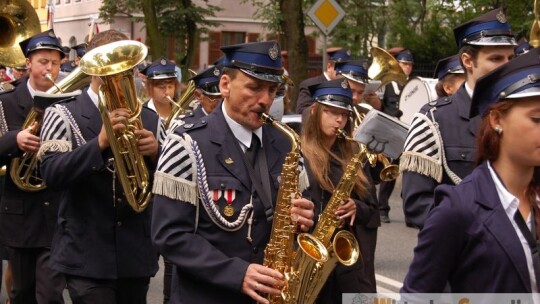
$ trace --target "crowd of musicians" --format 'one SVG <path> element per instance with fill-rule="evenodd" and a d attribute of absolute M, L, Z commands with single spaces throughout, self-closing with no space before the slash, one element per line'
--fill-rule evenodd
<path fill-rule="evenodd" d="M 280 44 L 270 41 L 223 46 L 221 59 L 190 78 L 185 86 L 174 62 L 164 58 L 130 67 L 127 87 L 135 88 L 136 96 L 116 92 L 119 100 L 134 97 L 137 111 L 124 105 L 104 110 L 104 100 L 111 99 L 113 82 L 93 65 L 108 51 L 120 49 L 113 57 L 137 58 L 127 37 L 114 29 L 98 33 L 86 44 L 75 47 L 76 59 L 70 62 L 53 29 L 34 35 L 19 43 L 26 64 L 10 67 L 0 66 L 0 167 L 5 166 L 0 196 L 0 257 L 8 262 L 5 277 L 9 303 L 64 303 L 63 293 L 66 288 L 73 303 L 146 303 L 150 280 L 164 280 L 164 303 L 294 303 L 281 297 L 302 284 L 319 284 L 315 299 L 296 303 L 341 303 L 343 293 L 377 293 L 374 264 L 378 227 L 391 221 L 389 201 L 396 179 L 382 179 L 381 170 L 397 164 L 402 175 L 402 194 L 406 225 L 419 229 L 418 242 L 401 293 L 531 293 L 533 302 L 540 303 L 539 197 L 540 179 L 540 50 L 525 42 L 518 44 L 502 10 L 496 9 L 453 28 L 459 53 L 438 61 L 435 73 L 437 97 L 427 101 L 412 120 L 400 157 L 366 159 L 350 173 L 352 160 L 370 154 L 350 137 L 359 123 L 358 111 L 380 111 L 397 122 L 408 105 L 399 104 L 401 93 L 414 68 L 414 52 L 404 47 L 387 49 L 405 81 L 387 81 L 374 91 L 367 58 L 353 58 L 346 48 L 328 48 L 326 69 L 322 75 L 302 81 L 296 109 L 290 109 L 288 90 L 291 84 L 282 65 Z M 348 231 L 358 245 L 358 258 L 351 263 L 338 263 L 321 283 L 309 277 L 296 278 L 269 258 L 276 236 L 292 226 L 293 237 L 317 232 L 326 220 L 338 221 L 337 231 Z M 143 191 L 126 187 L 125 159 L 142 166 Z M 14 175 L 28 155 L 31 159 L 34 187 L 23 187 Z M 275 121 L 289 110 L 302 115 L 302 125 L 297 134 Z M 54 88 L 73 75 L 77 72 L 88 80 L 80 90 L 69 92 Z M 293 244 L 289 252 L 299 255 L 301 245 L 286 235 L 276 243 Z M 155 278 L 160 256 L 165 260 L 164 278 Z M 328 216 L 325 207 L 338 203 Z M 30 112 L 39 116 L 28 124 Z M 292 259 L 280 254 L 273 259 Z M 44 107 L 38 100 L 51 101 Z"/>

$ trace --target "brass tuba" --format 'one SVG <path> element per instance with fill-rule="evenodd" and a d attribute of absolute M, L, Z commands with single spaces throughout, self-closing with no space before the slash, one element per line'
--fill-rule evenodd
<path fill-rule="evenodd" d="M 142 156 L 136 148 L 137 139 L 133 131 L 143 128 L 140 116 L 142 105 L 137 98 L 135 86 L 133 68 L 146 57 L 148 50 L 145 45 L 139 42 L 123 40 L 107 44 L 96 48 L 86 53 L 79 63 L 82 71 L 86 74 L 100 77 L 104 83 L 99 87 L 99 108 L 114 158 L 115 171 L 127 200 L 132 209 L 137 212 L 141 212 L 147 207 L 151 196 L 148 170 Z M 110 123 L 109 112 L 119 108 L 125 108 L 130 110 L 131 114 L 125 129 L 121 132 L 115 132 Z"/>
<path fill-rule="evenodd" d="M 529 41 L 530 45 L 534 47 L 535 48 L 540 47 L 540 5 L 537 0 L 535 0 L 534 3 L 534 12 L 535 18 L 532 25 L 530 33 Z"/>
<path fill-rule="evenodd" d="M 405 85 L 407 81 L 407 77 L 403 71 L 397 60 L 393 56 L 383 49 L 378 47 L 372 47 L 370 51 L 373 59 L 372 63 L 368 69 L 368 76 L 372 79 L 381 81 L 381 87 L 383 87 L 390 82 L 394 81 L 401 85 Z"/>
<path fill-rule="evenodd" d="M 16 186 L 23 191 L 32 192 L 38 191 L 47 188 L 38 171 L 38 160 L 36 154 L 31 152 L 25 152 L 21 157 L 12 159 L 10 167 L 10 176 Z M 54 84 L 46 93 L 51 94 L 65 93 L 75 91 L 89 84 L 91 79 L 90 77 L 81 72 L 80 68 L 77 68 L 58 83 L 55 83 L 50 74 L 45 76 Z M 34 106 L 28 114 L 22 126 L 22 130 L 34 126 L 31 132 L 35 135 L 39 136 L 41 128 L 44 110 Z"/>
<path fill-rule="evenodd" d="M 0 64 L 12 67 L 25 65 L 25 58 L 19 45 L 20 42 L 39 33 L 41 29 L 39 18 L 36 12 L 28 0 L 0 0 Z"/>

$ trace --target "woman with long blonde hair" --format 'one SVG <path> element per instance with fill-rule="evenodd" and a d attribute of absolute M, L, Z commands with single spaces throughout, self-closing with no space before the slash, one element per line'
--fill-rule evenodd
<path fill-rule="evenodd" d="M 352 95 L 346 79 L 338 79 L 317 84 L 309 88 L 315 101 L 309 110 L 309 114 L 303 127 L 302 142 L 302 149 L 306 164 L 310 185 L 305 195 L 311 198 L 315 205 L 315 220 L 323 211 L 341 179 L 347 165 L 353 156 L 359 149 L 358 143 L 337 135 L 339 130 L 344 130 L 348 136 L 352 136 Z M 344 229 L 348 229 L 355 235 L 360 244 L 360 249 L 363 259 L 359 259 L 357 263 L 351 266 L 338 265 L 328 280 L 319 297 L 318 303 L 340 303 L 342 293 L 375 292 L 373 261 L 375 246 L 377 221 L 374 229 L 369 229 L 365 227 L 375 217 L 378 221 L 377 204 L 368 193 L 369 179 L 363 170 L 359 169 L 355 177 L 353 190 L 349 199 L 337 209 L 336 214 L 344 223 Z"/>

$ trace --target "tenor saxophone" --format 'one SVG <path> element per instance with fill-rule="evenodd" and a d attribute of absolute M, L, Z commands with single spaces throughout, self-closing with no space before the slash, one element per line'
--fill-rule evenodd
<path fill-rule="evenodd" d="M 359 146 L 359 151 L 351 158 L 338 184 L 320 217 L 319 221 L 311 235 L 323 244 L 327 249 L 329 257 L 325 263 L 314 265 L 314 267 L 305 271 L 309 275 L 302 284 L 302 288 L 298 293 L 298 303 L 314 303 L 320 291 L 331 273 L 338 263 L 348 266 L 353 265 L 360 258 L 360 252 L 358 242 L 352 233 L 346 230 L 342 230 L 334 235 L 335 231 L 343 227 L 343 221 L 336 217 L 335 213 L 338 208 L 348 200 L 355 184 L 357 173 L 368 159 L 368 151 L 365 145 L 355 141 Z M 339 134 L 351 141 L 342 130 Z"/>
<path fill-rule="evenodd" d="M 297 299 L 295 295 L 292 291 L 297 290 L 302 280 L 302 270 L 311 268 L 312 264 L 322 262 L 327 259 L 327 254 L 326 249 L 323 245 L 310 235 L 304 234 L 299 235 L 298 240 L 298 245 L 299 249 L 294 250 L 296 230 L 296 223 L 291 220 L 290 211 L 292 205 L 291 200 L 299 196 L 299 176 L 300 172 L 298 165 L 301 154 L 299 136 L 288 126 L 272 118 L 270 115 L 262 114 L 263 121 L 270 123 L 286 136 L 287 136 L 291 143 L 292 149 L 286 156 L 280 176 L 280 186 L 278 190 L 270 239 L 264 251 L 264 256 L 263 265 L 281 272 L 285 277 L 286 284 L 282 291 L 280 296 L 268 296 L 269 303 L 297 303 Z M 295 255 L 302 256 L 301 263 L 293 263 Z"/>

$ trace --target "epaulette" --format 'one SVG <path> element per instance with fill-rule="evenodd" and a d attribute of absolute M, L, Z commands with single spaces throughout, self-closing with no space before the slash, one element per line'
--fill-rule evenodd
<path fill-rule="evenodd" d="M 447 105 L 451 103 L 452 101 L 452 99 L 450 97 L 446 96 L 447 97 L 440 98 L 436 100 L 432 101 L 427 104 L 432 107 L 439 107 Z"/>
<path fill-rule="evenodd" d="M 194 115 L 193 111 L 190 111 L 186 112 L 178 116 L 177 119 L 178 119 L 182 120 L 186 118 L 193 117 Z"/>
<path fill-rule="evenodd" d="M 188 131 L 200 128 L 205 127 L 207 126 L 207 122 L 206 119 L 202 119 L 198 121 L 191 123 L 186 123 L 178 127 L 178 129 L 182 129 L 188 132 Z"/>
<path fill-rule="evenodd" d="M 3 82 L 1 83 L 0 84 L 0 95 L 3 94 L 13 92 L 16 88 L 17 87 L 8 82 Z"/>

